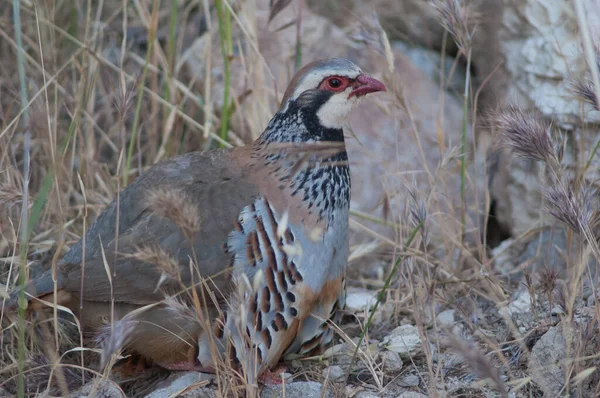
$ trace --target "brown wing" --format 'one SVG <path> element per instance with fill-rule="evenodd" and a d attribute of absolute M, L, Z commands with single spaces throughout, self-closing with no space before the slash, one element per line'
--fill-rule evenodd
<path fill-rule="evenodd" d="M 197 260 L 200 273 L 205 277 L 221 273 L 215 280 L 219 288 L 227 288 L 227 283 L 223 271 L 229 264 L 230 256 L 223 248 L 241 210 L 258 196 L 258 189 L 246 178 L 251 169 L 240 167 L 233 159 L 243 156 L 246 149 L 241 148 L 234 150 L 223 150 L 183 155 L 154 166 L 122 192 L 120 196 L 119 233 L 116 239 L 117 202 L 113 202 L 106 208 L 86 233 L 86 245 L 83 296 L 87 301 L 111 301 L 111 283 L 108 278 L 102 254 L 102 247 L 112 271 L 112 289 L 115 301 L 137 304 L 148 304 L 164 298 L 163 290 L 172 293 L 182 290 L 181 284 L 173 278 L 169 278 L 158 287 L 163 271 L 152 261 L 144 261 L 131 255 L 143 247 L 160 247 L 178 261 L 182 284 L 189 286 L 191 281 L 189 265 L 192 258 Z M 199 209 L 200 227 L 193 240 L 193 250 L 182 230 L 173 220 L 158 215 L 148 207 L 147 195 L 150 190 L 174 190 L 180 192 L 190 204 Z M 59 265 L 62 288 L 78 296 L 81 292 L 82 262 L 82 241 L 79 241 L 65 256 Z M 196 274 L 193 281 L 199 281 Z"/>

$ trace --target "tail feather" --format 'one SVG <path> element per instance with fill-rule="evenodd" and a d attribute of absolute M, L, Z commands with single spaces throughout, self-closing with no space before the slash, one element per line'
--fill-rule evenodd
<path fill-rule="evenodd" d="M 26 294 L 25 298 L 28 305 L 32 298 L 39 298 L 54 292 L 54 282 L 52 276 L 52 269 L 46 271 L 41 275 L 34 279 L 27 282 L 23 288 Z M 21 289 L 17 287 L 10 295 L 10 299 L 8 301 L 7 306 L 9 310 L 15 310 L 18 306 L 18 300 L 20 295 Z M 58 277 L 57 280 L 57 289 L 62 289 L 62 278 Z"/>

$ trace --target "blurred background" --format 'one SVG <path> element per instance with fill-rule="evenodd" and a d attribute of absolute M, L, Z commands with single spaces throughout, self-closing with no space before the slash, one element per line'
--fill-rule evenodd
<path fill-rule="evenodd" d="M 313 60 L 338 56 L 348 58 L 389 87 L 385 95 L 371 96 L 350 115 L 345 132 L 352 174 L 351 236 L 348 312 L 339 342 L 346 348 L 362 334 L 368 312 L 378 297 L 384 301 L 378 306 L 355 377 L 343 382 L 330 376 L 335 365 L 346 371 L 349 358 L 322 357 L 317 364 L 298 364 L 306 379 L 323 384 L 336 396 L 401 396 L 407 392 L 429 396 L 595 396 L 599 393 L 597 273 L 598 151 L 598 72 L 600 60 L 595 50 L 600 31 L 600 0 L 181 0 L 52 0 L 0 1 L 0 281 L 10 292 L 20 271 L 34 276 L 55 261 L 73 244 L 115 195 L 155 162 L 185 152 L 248 144 L 259 136 L 278 107 L 288 82 L 299 67 Z M 26 388 L 31 397 L 45 390 L 63 392 L 82 385 L 79 373 L 56 382 L 48 375 L 64 352 L 80 343 L 64 340 L 51 356 L 32 328 L 27 345 L 28 368 L 35 370 Z M 15 392 L 15 324 L 3 325 L 0 376 L 7 394 Z M 20 256 L 23 204 L 31 218 L 26 256 Z M 18 41 L 13 3 L 19 4 L 21 37 Z M 131 395 L 144 396 L 151 388 L 128 387 Z M 23 178 L 24 164 L 30 164 L 30 179 Z"/>

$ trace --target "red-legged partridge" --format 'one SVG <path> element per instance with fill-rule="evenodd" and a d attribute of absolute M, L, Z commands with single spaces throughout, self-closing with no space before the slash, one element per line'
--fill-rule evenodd
<path fill-rule="evenodd" d="M 233 360 L 259 373 L 275 365 L 282 356 L 294 353 L 302 355 L 320 348 L 331 340 L 332 332 L 327 322 L 344 303 L 345 292 L 344 279 L 348 256 L 348 234 L 350 191 L 350 177 L 342 127 L 348 115 L 367 93 L 385 91 L 384 85 L 346 59 L 336 58 L 308 64 L 297 72 L 286 91 L 280 107 L 260 137 L 251 145 L 239 148 L 190 153 L 156 164 L 124 190 L 102 213 L 80 241 L 71 248 L 58 265 L 56 301 L 77 313 L 85 329 L 98 330 L 111 321 L 111 300 L 114 300 L 114 321 L 149 303 L 156 305 L 133 315 L 127 347 L 170 369 L 212 368 L 216 346 L 223 353 L 226 341 L 232 342 Z M 170 193 L 198 209 L 197 230 L 187 230 L 149 205 L 148 198 L 158 192 Z M 166 296 L 181 292 L 182 287 L 196 286 L 199 297 L 207 297 L 201 290 L 209 287 L 214 300 L 207 299 L 205 310 L 215 326 L 206 331 L 192 310 L 165 300 Z M 30 307 L 40 307 L 37 298 L 53 302 L 54 286 L 50 270 L 26 285 Z M 140 254 L 142 250 L 159 251 L 176 260 L 180 274 L 174 277 Z M 198 275 L 213 279 L 200 284 Z M 110 266 L 112 275 L 108 278 L 105 262 Z M 180 295 L 177 299 L 184 300 L 189 294 Z"/>

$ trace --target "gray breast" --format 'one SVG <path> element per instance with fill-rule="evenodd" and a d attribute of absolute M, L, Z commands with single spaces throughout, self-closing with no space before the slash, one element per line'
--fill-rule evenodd
<path fill-rule="evenodd" d="M 347 226 L 348 220 L 347 211 L 342 211 L 326 231 L 307 231 L 304 226 L 287 223 L 285 215 L 277 212 L 265 198 L 260 198 L 242 211 L 228 241 L 228 251 L 234 255 L 233 274 L 238 287 L 238 295 L 231 299 L 226 328 L 228 334 L 233 340 L 237 350 L 254 350 L 257 355 L 239 352 L 237 356 L 242 363 L 257 358 L 259 362 L 257 369 L 271 365 L 284 352 L 298 351 L 309 340 L 321 343 L 322 335 L 328 340 L 322 319 L 306 320 L 314 309 L 325 319 L 330 317 L 335 303 L 327 303 L 320 308 L 305 308 L 303 313 L 300 304 L 302 289 L 308 287 L 315 292 L 319 292 L 328 280 L 337 278 L 344 274 L 348 252 Z M 301 324 L 300 330 L 290 331 L 292 324 Z M 250 363 L 246 363 L 247 368 L 255 367 Z"/>

